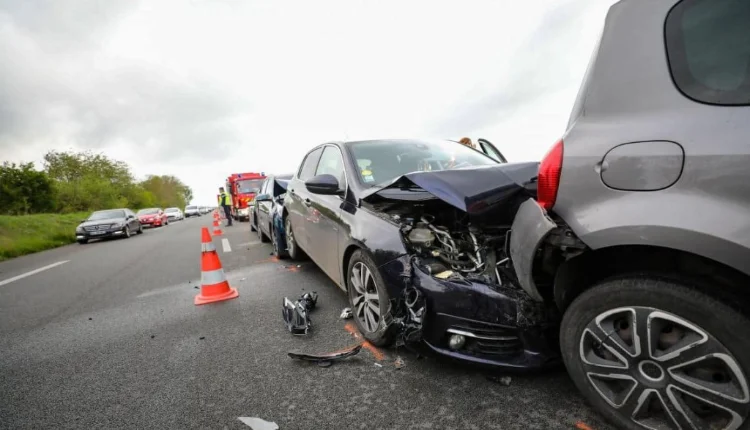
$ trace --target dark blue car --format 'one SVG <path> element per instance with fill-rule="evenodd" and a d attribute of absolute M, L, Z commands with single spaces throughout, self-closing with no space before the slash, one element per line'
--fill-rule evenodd
<path fill-rule="evenodd" d="M 284 196 L 286 192 L 288 181 L 292 178 L 293 174 L 285 174 L 281 175 L 268 175 L 261 186 L 259 194 L 255 197 L 250 216 L 251 230 L 256 231 L 261 242 L 266 242 L 270 239 L 272 243 L 274 255 L 279 258 L 283 258 L 287 256 L 286 247 L 286 241 L 282 216 Z"/>

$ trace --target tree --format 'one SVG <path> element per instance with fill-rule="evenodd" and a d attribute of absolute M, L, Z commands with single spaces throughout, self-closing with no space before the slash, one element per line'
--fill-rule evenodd
<path fill-rule="evenodd" d="M 153 194 L 156 200 L 157 205 L 163 207 L 184 207 L 192 198 L 192 190 L 177 178 L 170 175 L 150 175 L 147 179 L 140 184 L 145 190 Z"/>
<path fill-rule="evenodd" d="M 4 162 L 0 168 L 0 213 L 13 215 L 46 212 L 54 209 L 56 204 L 56 194 L 53 182 L 45 173 L 34 169 L 33 163 L 23 163 L 19 165 L 12 163 Z"/>

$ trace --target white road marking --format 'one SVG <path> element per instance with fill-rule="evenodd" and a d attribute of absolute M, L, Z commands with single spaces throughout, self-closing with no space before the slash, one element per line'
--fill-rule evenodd
<path fill-rule="evenodd" d="M 236 245 L 240 248 L 248 246 L 252 246 L 260 244 L 260 242 L 258 241 L 254 241 L 250 242 L 242 243 L 238 245 Z"/>
<path fill-rule="evenodd" d="M 41 272 L 61 265 L 69 262 L 69 260 L 65 260 L 48 265 L 14 277 L 1 281 L 0 282 L 0 286 L 2 286 L 10 283 L 24 278 Z"/>
<path fill-rule="evenodd" d="M 232 250 L 228 239 L 227 238 L 223 238 L 222 240 L 222 244 L 223 252 L 231 252 Z"/>
<path fill-rule="evenodd" d="M 248 426 L 253 430 L 278 430 L 279 426 L 274 422 L 269 422 L 257 417 L 238 417 L 239 420 Z"/>

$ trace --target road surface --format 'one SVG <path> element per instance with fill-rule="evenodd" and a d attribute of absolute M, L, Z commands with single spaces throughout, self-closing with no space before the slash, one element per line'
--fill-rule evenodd
<path fill-rule="evenodd" d="M 595 412 L 586 405 L 563 370 L 534 376 L 513 376 L 509 387 L 489 380 L 483 371 L 431 357 L 420 359 L 405 350 L 368 350 L 326 369 L 292 360 L 285 354 L 292 350 L 326 353 L 357 342 L 338 315 L 346 305 L 346 296 L 311 263 L 294 264 L 270 258 L 270 245 L 261 244 L 245 222 L 226 229 L 223 238 L 213 238 L 230 283 L 241 292 L 239 299 L 197 307 L 192 304 L 200 283 L 200 227 L 210 225 L 210 216 L 174 223 L 131 238 L 69 246 L 0 263 L 0 428 L 16 429 L 65 428 L 172 428 L 249 429 L 239 417 L 256 417 L 279 424 L 280 429 L 572 429 L 579 421 L 595 429 L 607 428 Z M 314 331 L 307 337 L 294 337 L 285 330 L 280 312 L 284 295 L 293 299 L 311 289 L 319 293 L 318 308 L 313 311 Z M 397 370 L 393 362 L 399 355 L 407 366 Z"/>

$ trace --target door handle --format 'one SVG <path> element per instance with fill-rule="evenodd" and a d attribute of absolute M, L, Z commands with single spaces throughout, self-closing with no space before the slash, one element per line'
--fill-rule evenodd
<path fill-rule="evenodd" d="M 312 203 L 310 199 L 308 198 L 307 197 L 304 201 L 304 204 L 309 207 Z"/>

